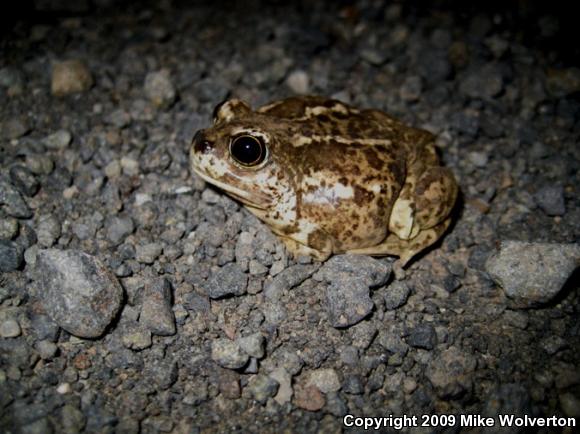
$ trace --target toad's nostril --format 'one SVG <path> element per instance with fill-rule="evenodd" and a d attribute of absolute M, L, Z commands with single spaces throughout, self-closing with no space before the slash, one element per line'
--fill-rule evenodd
<path fill-rule="evenodd" d="M 194 152 L 199 153 L 207 153 L 213 148 L 213 144 L 206 139 L 203 133 L 203 129 L 196 132 L 196 133 L 192 141 Z"/>

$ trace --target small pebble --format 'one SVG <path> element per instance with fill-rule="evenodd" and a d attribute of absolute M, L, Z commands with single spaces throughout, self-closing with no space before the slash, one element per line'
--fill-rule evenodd
<path fill-rule="evenodd" d="M 309 76 L 306 71 L 301 70 L 297 70 L 289 74 L 286 80 L 286 83 L 291 90 L 295 93 L 300 95 L 304 95 L 309 93 L 310 89 L 310 80 Z"/>
<path fill-rule="evenodd" d="M 23 252 L 21 247 L 16 243 L 12 241 L 6 240 L 0 240 L 0 272 L 8 272 L 13 271 L 19 269 L 23 261 Z"/>
<path fill-rule="evenodd" d="M 273 378 L 269 376 L 263 375 L 256 375 L 247 386 L 249 392 L 254 399 L 263 405 L 266 403 L 267 399 L 274 396 L 277 392 L 279 387 L 279 383 Z"/>
<path fill-rule="evenodd" d="M 203 286 L 210 298 L 215 299 L 230 295 L 234 295 L 238 296 L 246 293 L 248 278 L 246 274 L 242 271 L 238 265 L 234 263 L 230 263 L 225 265 L 217 271 L 213 273 Z"/>
<path fill-rule="evenodd" d="M 68 383 L 62 383 L 58 385 L 56 389 L 57 393 L 61 394 L 62 395 L 71 393 L 72 391 L 71 385 Z"/>
<path fill-rule="evenodd" d="M 238 339 L 237 341 L 241 349 L 245 352 L 252 357 L 259 359 L 264 358 L 265 350 L 265 337 L 260 333 L 258 332 L 251 335 L 244 337 Z"/>
<path fill-rule="evenodd" d="M 138 161 L 128 157 L 122 157 L 120 161 L 120 164 L 122 168 L 123 174 L 127 175 L 128 176 L 135 176 L 139 174 L 140 170 Z"/>
<path fill-rule="evenodd" d="M 151 332 L 143 327 L 138 325 L 134 325 L 127 327 L 122 336 L 122 342 L 125 347 L 132 350 L 139 351 L 151 347 L 152 341 Z"/>
<path fill-rule="evenodd" d="M 433 326 L 429 324 L 421 324 L 413 328 L 407 339 L 407 343 L 411 346 L 417 348 L 421 348 L 431 350 L 437 345 L 437 335 L 435 330 Z"/>
<path fill-rule="evenodd" d="M 326 401 L 323 394 L 316 387 L 311 385 L 306 387 L 298 387 L 295 389 L 294 400 L 294 404 L 298 407 L 308 411 L 312 411 L 313 412 L 318 411 L 324 407 Z"/>
<path fill-rule="evenodd" d="M 171 300 L 172 298 L 170 282 L 164 278 L 157 278 L 146 284 L 139 322 L 154 334 L 162 336 L 169 336 L 175 334 L 176 331 L 174 314 L 171 308 Z"/>
<path fill-rule="evenodd" d="M 0 179 L 0 208 L 4 210 L 9 216 L 17 218 L 22 218 L 26 219 L 32 217 L 33 214 L 31 209 L 23 198 L 20 192 L 11 184 Z"/>
<path fill-rule="evenodd" d="M 374 306 L 370 296 L 370 291 L 368 285 L 361 279 L 347 277 L 347 278 L 334 280 L 328 287 L 326 293 L 326 304 L 330 322 L 333 327 L 347 327 L 356 324 L 370 314 Z"/>
<path fill-rule="evenodd" d="M 0 323 L 0 336 L 3 338 L 12 338 L 20 336 L 21 332 L 21 328 L 19 324 L 16 320 L 12 319 L 8 319 Z"/>
<path fill-rule="evenodd" d="M 411 102 L 416 101 L 420 98 L 422 91 L 422 81 L 421 77 L 412 75 L 413 76 L 407 76 L 404 81 L 399 90 L 400 95 L 403 100 Z"/>
<path fill-rule="evenodd" d="M 144 89 L 145 93 L 151 102 L 156 106 L 162 108 L 167 108 L 171 106 L 175 100 L 177 95 L 176 90 L 171 80 L 170 74 L 169 70 L 166 69 L 148 73 L 145 79 Z"/>
<path fill-rule="evenodd" d="M 125 238 L 127 236 L 133 232 L 135 228 L 133 221 L 130 217 L 122 217 L 116 216 L 111 219 L 107 228 L 107 238 L 114 244 L 118 244 L 122 242 Z"/>
<path fill-rule="evenodd" d="M 18 220 L 11 217 L 0 218 L 0 240 L 10 240 L 14 238 L 18 235 L 19 231 L 19 225 Z"/>
<path fill-rule="evenodd" d="M 323 369 L 318 369 L 311 372 L 308 380 L 306 385 L 312 385 L 314 386 L 323 393 L 337 392 L 341 388 L 341 384 L 338 375 L 334 369 L 325 368 Z"/>
<path fill-rule="evenodd" d="M 28 123 L 25 118 L 21 117 L 16 117 L 6 120 L 0 121 L 0 138 L 6 139 L 10 140 L 17 139 L 27 134 L 31 129 Z"/>
<path fill-rule="evenodd" d="M 39 245 L 42 247 L 50 247 L 57 241 L 61 234 L 61 223 L 55 216 L 51 215 L 40 216 L 38 227 L 36 232 Z"/>
<path fill-rule="evenodd" d="M 393 281 L 387 288 L 384 299 L 385 301 L 385 306 L 387 310 L 393 310 L 398 308 L 404 305 L 409 297 L 411 290 L 405 282 L 401 281 Z"/>
<path fill-rule="evenodd" d="M 49 360 L 53 358 L 57 352 L 58 348 L 56 344 L 50 341 L 46 340 L 42 340 L 37 343 L 36 348 L 40 356 L 44 360 Z"/>
<path fill-rule="evenodd" d="M 55 62 L 52 67 L 51 91 L 54 96 L 63 96 L 74 93 L 83 92 L 91 88 L 93 84 L 93 79 L 90 71 L 83 61 L 76 59 L 59 62 Z"/>
<path fill-rule="evenodd" d="M 148 243 L 150 244 L 140 245 L 136 246 L 135 259 L 139 262 L 145 264 L 152 264 L 161 254 L 163 250 L 163 246 L 158 243 Z"/>
<path fill-rule="evenodd" d="M 283 367 L 279 367 L 270 373 L 269 376 L 275 380 L 278 384 L 278 390 L 275 396 L 274 395 L 274 399 L 278 404 L 283 405 L 291 401 L 293 395 L 292 382 L 292 377 L 290 373 L 285 369 Z"/>
<path fill-rule="evenodd" d="M 72 135 L 69 131 L 65 130 L 60 130 L 44 138 L 43 142 L 46 147 L 54 150 L 63 149 L 67 147 L 71 143 L 72 139 Z"/>
<path fill-rule="evenodd" d="M 482 168 L 486 166 L 488 162 L 488 154 L 484 152 L 473 151 L 468 154 L 468 157 L 471 163 L 475 166 L 479 168 Z"/>
<path fill-rule="evenodd" d="M 238 369 L 246 365 L 249 359 L 248 354 L 243 351 L 238 343 L 226 338 L 220 338 L 212 341 L 211 356 L 212 359 L 221 366 L 228 369 Z"/>
<path fill-rule="evenodd" d="M 534 196 L 535 199 L 538 205 L 547 216 L 561 216 L 565 214 L 566 210 L 564 196 L 564 189 L 562 185 L 547 185 L 539 189 Z"/>
<path fill-rule="evenodd" d="M 40 185 L 34 174 L 30 171 L 27 167 L 19 165 L 15 165 L 11 167 L 9 172 L 11 180 L 14 185 L 20 192 L 26 196 L 31 197 L 35 195 L 39 189 Z"/>

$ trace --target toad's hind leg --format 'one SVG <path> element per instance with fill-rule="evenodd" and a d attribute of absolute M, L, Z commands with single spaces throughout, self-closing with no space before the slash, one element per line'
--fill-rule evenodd
<path fill-rule="evenodd" d="M 319 261 L 324 261 L 331 255 L 332 251 L 328 251 L 318 250 L 307 246 L 303 244 L 299 243 L 293 239 L 283 236 L 279 235 L 279 237 L 284 243 L 288 251 L 290 251 L 295 257 L 302 256 L 309 256 Z"/>
<path fill-rule="evenodd" d="M 438 224 L 428 229 L 421 230 L 414 238 L 408 240 L 404 240 L 391 233 L 382 243 L 372 247 L 350 250 L 346 253 L 363 254 L 374 256 L 380 256 L 391 255 L 400 257 L 401 265 L 404 267 L 415 255 L 436 242 L 446 230 L 449 226 L 451 222 L 451 217 Z"/>

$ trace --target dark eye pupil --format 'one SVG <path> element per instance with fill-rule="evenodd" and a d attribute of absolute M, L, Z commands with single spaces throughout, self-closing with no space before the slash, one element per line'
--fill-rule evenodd
<path fill-rule="evenodd" d="M 246 166 L 254 166 L 259 164 L 265 159 L 265 146 L 257 139 L 250 136 L 242 136 L 237 138 L 232 142 L 231 149 L 232 157 L 239 163 Z"/>

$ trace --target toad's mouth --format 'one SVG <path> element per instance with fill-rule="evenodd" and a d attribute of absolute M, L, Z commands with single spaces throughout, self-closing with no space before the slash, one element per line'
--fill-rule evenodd
<path fill-rule="evenodd" d="M 230 196 L 249 207 L 256 208 L 262 210 L 267 210 L 271 205 L 273 201 L 272 197 L 266 194 L 247 191 L 243 190 L 225 182 L 216 179 L 205 173 L 199 168 L 192 164 L 193 171 L 205 181 L 221 189 Z M 233 181 L 237 179 L 229 174 L 225 174 L 224 177 Z"/>

